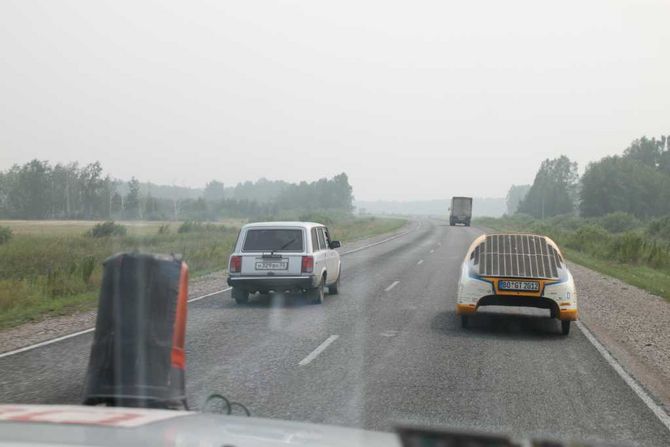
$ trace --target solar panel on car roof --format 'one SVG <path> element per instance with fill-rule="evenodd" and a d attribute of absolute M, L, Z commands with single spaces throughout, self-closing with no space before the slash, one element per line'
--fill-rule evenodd
<path fill-rule="evenodd" d="M 479 245 L 474 250 L 471 258 L 478 267 L 480 275 L 487 276 L 514 277 L 543 278 L 558 279 L 558 271 L 562 266 L 562 259 L 556 250 L 546 242 L 545 237 L 530 235 L 523 235 L 505 234 L 503 235 L 490 235 Z"/>

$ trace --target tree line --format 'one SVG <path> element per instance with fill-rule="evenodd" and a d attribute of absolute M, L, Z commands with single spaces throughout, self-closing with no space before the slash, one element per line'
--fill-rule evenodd
<path fill-rule="evenodd" d="M 627 213 L 642 219 L 646 219 L 670 214 L 670 137 L 662 135 L 659 139 L 643 137 L 632 142 L 621 155 L 608 156 L 594 162 L 589 163 L 583 175 L 579 177 L 577 163 L 564 156 L 543 161 L 536 175 L 532 185 L 513 185 L 507 195 L 507 214 L 521 213 L 541 218 L 565 214 L 578 214 L 584 217 L 598 217 L 618 212 Z"/>
<path fill-rule="evenodd" d="M 103 172 L 101 164 L 97 162 L 81 166 L 76 163 L 54 165 L 47 161 L 33 160 L 22 165 L 15 165 L 5 171 L 0 172 L 0 218 L 13 219 L 114 219 L 177 220 L 190 219 L 205 220 L 223 217 L 235 217 L 252 218 L 297 212 L 327 211 L 332 210 L 349 213 L 353 210 L 353 193 L 346 174 L 342 173 L 332 178 L 294 184 L 286 182 L 261 179 L 256 182 L 246 182 L 227 189 L 222 182 L 213 179 L 201 190 L 142 183 L 134 178 L 127 182 L 120 181 Z"/>

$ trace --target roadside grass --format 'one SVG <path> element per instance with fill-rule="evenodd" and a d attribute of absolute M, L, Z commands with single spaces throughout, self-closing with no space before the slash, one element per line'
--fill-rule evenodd
<path fill-rule="evenodd" d="M 578 223 L 575 230 L 547 222 L 538 221 L 526 223 L 521 218 L 513 217 L 511 218 L 484 218 L 476 219 L 475 224 L 502 232 L 530 232 L 548 236 L 557 242 L 567 259 L 590 269 L 613 277 L 662 297 L 670 302 L 670 268 L 668 264 L 670 250 L 665 243 L 650 239 L 640 232 L 630 232 L 613 235 L 602 228 L 589 223 L 585 224 L 579 223 L 577 218 L 570 218 Z"/>
<path fill-rule="evenodd" d="M 101 222 L 86 220 L 79 221 L 57 220 L 0 220 L 0 226 L 5 226 L 10 228 L 15 235 L 32 235 L 37 236 L 41 235 L 50 236 L 71 236 L 80 235 L 84 233 L 92 227 Z M 161 226 L 166 226 L 171 232 L 176 232 L 182 222 L 178 221 L 115 221 L 127 228 L 129 236 L 145 236 L 155 234 Z M 216 224 L 234 227 L 239 227 L 248 221 L 245 219 L 240 219 L 230 218 L 230 219 L 217 220 Z"/>
<path fill-rule="evenodd" d="M 229 255 L 235 243 L 242 221 L 238 219 L 222 223 L 134 222 L 127 224 L 127 235 L 96 238 L 85 235 L 97 222 L 82 222 L 2 221 L 1 225 L 10 226 L 15 235 L 10 241 L 0 246 L 0 329 L 6 328 L 56 315 L 64 315 L 95 307 L 102 275 L 102 262 L 108 257 L 118 252 L 135 251 L 181 255 L 189 266 L 191 278 L 226 269 Z M 337 216 L 333 218 L 320 216 L 330 229 L 332 237 L 344 243 L 393 231 L 404 225 L 406 221 L 401 219 L 366 217 L 362 218 Z"/>
<path fill-rule="evenodd" d="M 329 226 L 332 238 L 339 240 L 345 243 L 367 238 L 381 234 L 393 232 L 401 228 L 407 222 L 405 219 L 393 218 L 363 217 L 365 218 L 355 218 L 342 222 L 337 222 Z"/>
<path fill-rule="evenodd" d="M 569 260 L 590 269 L 618 279 L 626 283 L 640 288 L 662 297 L 670 302 L 670 276 L 666 273 L 644 266 L 635 266 L 598 259 L 579 251 L 567 248 L 562 251 Z"/>

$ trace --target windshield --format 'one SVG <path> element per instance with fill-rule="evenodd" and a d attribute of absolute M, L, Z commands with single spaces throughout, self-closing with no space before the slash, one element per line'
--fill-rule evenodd
<path fill-rule="evenodd" d="M 248 229 L 244 242 L 243 251 L 303 251 L 303 231 L 291 229 Z"/>
<path fill-rule="evenodd" d="M 670 0 L 250 0 L 0 0 L 0 404 L 129 407 L 231 414 L 260 425 L 255 438 L 227 439 L 236 430 L 222 428 L 214 445 L 247 446 L 249 440 L 319 445 L 321 429 L 303 423 L 392 433 L 405 426 L 620 445 L 670 446 Z M 24 421 L 25 445 L 68 443 Z M 123 436 L 86 436 L 93 444 L 127 438 Z M 0 406 L 0 447 L 8 439 Z M 131 434 L 149 436 L 159 430 L 137 426 Z"/>

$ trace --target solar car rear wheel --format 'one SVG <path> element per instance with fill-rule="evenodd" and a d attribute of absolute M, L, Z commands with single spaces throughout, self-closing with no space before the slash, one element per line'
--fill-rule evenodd
<path fill-rule="evenodd" d="M 249 293 L 248 291 L 233 287 L 232 291 L 231 293 L 233 298 L 237 304 L 247 304 L 249 300 Z"/>
<path fill-rule="evenodd" d="M 561 323 L 561 331 L 562 335 L 568 335 L 570 331 L 571 323 L 571 321 L 569 320 L 562 320 Z"/>

